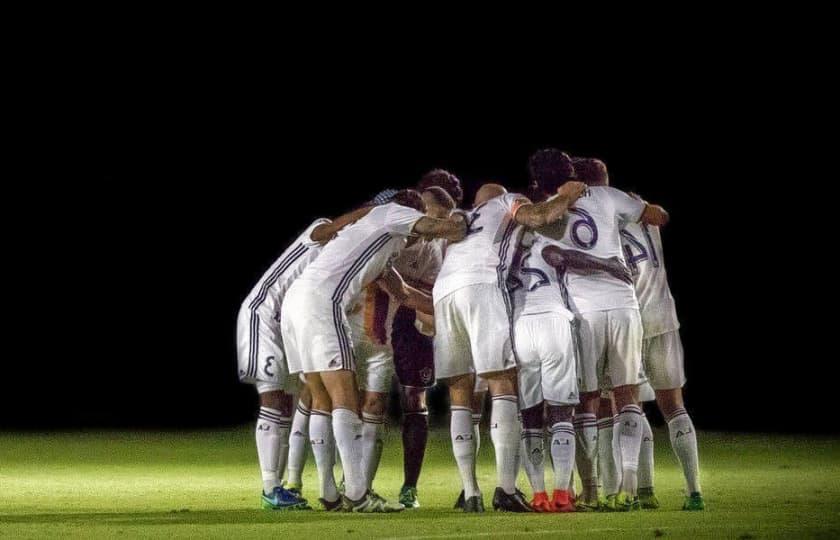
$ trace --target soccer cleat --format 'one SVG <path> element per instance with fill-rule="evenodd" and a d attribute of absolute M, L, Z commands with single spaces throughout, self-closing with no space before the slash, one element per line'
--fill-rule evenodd
<path fill-rule="evenodd" d="M 261 501 L 261 506 L 263 509 L 278 510 L 298 510 L 309 509 L 307 501 L 279 486 L 274 488 L 271 495 L 262 494 Z"/>
<path fill-rule="evenodd" d="M 460 494 L 453 507 L 453 509 L 464 509 L 465 501 L 465 494 L 464 490 L 461 490 Z"/>
<path fill-rule="evenodd" d="M 389 513 L 398 512 L 404 510 L 404 506 L 390 503 L 370 490 L 358 501 L 350 500 L 346 495 L 342 495 L 343 507 L 343 511 L 359 513 Z"/>
<path fill-rule="evenodd" d="M 639 488 L 639 500 L 643 509 L 658 509 L 660 506 L 658 499 L 654 493 L 653 488 Z"/>
<path fill-rule="evenodd" d="M 641 504 L 638 496 L 633 496 L 625 492 L 621 492 L 616 499 L 616 509 L 619 511 L 641 511 Z"/>
<path fill-rule="evenodd" d="M 704 500 L 702 496 L 699 492 L 694 492 L 685 498 L 685 501 L 682 509 L 686 511 L 701 511 L 705 509 L 705 505 Z"/>
<path fill-rule="evenodd" d="M 394 503 L 387 500 L 381 496 L 372 489 L 370 489 L 369 492 L 372 496 L 380 501 L 383 505 L 387 512 L 398 512 L 402 511 L 406 508 L 403 504 L 398 502 Z"/>
<path fill-rule="evenodd" d="M 613 494 L 611 495 L 607 495 L 605 501 L 602 502 L 598 507 L 599 510 L 605 512 L 613 512 L 618 511 L 618 494 Z"/>
<path fill-rule="evenodd" d="M 324 511 L 331 512 L 339 512 L 343 511 L 343 502 L 340 496 L 334 501 L 328 501 L 323 498 L 319 498 L 318 500 L 322 507 Z"/>
<path fill-rule="evenodd" d="M 417 495 L 417 488 L 412 486 L 403 486 L 400 491 L 399 502 L 406 508 L 417 508 L 420 506 L 419 501 Z"/>
<path fill-rule="evenodd" d="M 483 513 L 485 510 L 484 506 L 483 499 L 481 495 L 477 495 L 465 500 L 462 508 L 464 513 Z"/>
<path fill-rule="evenodd" d="M 555 511 L 554 506 L 550 500 L 549 502 L 546 492 L 536 492 L 530 504 L 534 511 L 538 513 L 546 513 Z"/>
<path fill-rule="evenodd" d="M 560 490 L 554 490 L 551 503 L 553 506 L 555 512 L 567 513 L 576 511 L 576 507 L 572 497 L 571 496 L 568 491 Z"/>
<path fill-rule="evenodd" d="M 529 504 L 525 501 L 523 497 L 517 493 L 509 494 L 505 493 L 501 487 L 497 487 L 494 493 L 493 502 L 493 507 L 495 511 L 510 512 L 532 512 L 534 511 Z"/>

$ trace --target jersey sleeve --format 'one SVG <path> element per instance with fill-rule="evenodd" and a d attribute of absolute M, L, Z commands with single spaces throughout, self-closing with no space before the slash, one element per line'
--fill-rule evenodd
<path fill-rule="evenodd" d="M 502 201 L 510 215 L 514 217 L 516 213 L 521 207 L 532 203 L 528 198 L 523 195 L 516 193 L 507 193 L 502 197 Z"/>
<path fill-rule="evenodd" d="M 414 209 L 394 203 L 389 203 L 388 211 L 385 217 L 385 229 L 392 234 L 403 236 L 409 236 L 412 232 L 414 224 L 425 215 Z"/>
<path fill-rule="evenodd" d="M 617 189 L 611 189 L 610 192 L 615 209 L 617 215 L 623 220 L 636 223 L 640 218 L 647 204 L 642 201 L 634 198 L 622 191 Z"/>
<path fill-rule="evenodd" d="M 312 239 L 311 236 L 317 226 L 324 224 L 331 223 L 331 220 L 324 218 L 319 218 L 314 221 L 304 232 L 301 236 L 302 242 L 306 245 L 310 247 L 316 245 L 320 244 Z"/>

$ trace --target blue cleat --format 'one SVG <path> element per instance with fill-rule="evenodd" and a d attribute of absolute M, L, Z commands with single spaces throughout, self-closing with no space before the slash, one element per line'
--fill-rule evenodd
<path fill-rule="evenodd" d="M 299 496 L 281 487 L 275 487 L 273 491 L 270 495 L 263 493 L 261 499 L 261 505 L 263 509 L 276 510 L 304 510 L 310 508 L 306 500 Z"/>

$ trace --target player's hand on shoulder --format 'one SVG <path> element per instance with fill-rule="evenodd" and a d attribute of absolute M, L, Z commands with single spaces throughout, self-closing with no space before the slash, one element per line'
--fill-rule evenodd
<path fill-rule="evenodd" d="M 569 181 L 561 185 L 557 190 L 558 194 L 566 197 L 571 201 L 577 200 L 585 191 L 588 187 L 585 183 L 578 181 Z"/>

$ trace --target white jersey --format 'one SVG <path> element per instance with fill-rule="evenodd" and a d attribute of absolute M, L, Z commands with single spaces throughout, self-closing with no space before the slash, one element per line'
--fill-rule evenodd
<path fill-rule="evenodd" d="M 588 188 L 569 210 L 562 220 L 554 225 L 542 228 L 541 232 L 554 239 L 559 239 L 559 247 L 581 251 L 593 256 L 607 259 L 613 257 L 624 260 L 620 229 L 626 223 L 639 221 L 645 207 L 645 203 L 631 197 L 622 191 L 608 186 L 594 186 Z M 606 273 L 600 273 L 586 276 L 570 272 L 565 275 L 572 309 L 577 313 L 639 307 L 632 284 L 626 283 Z"/>
<path fill-rule="evenodd" d="M 646 339 L 679 329 L 679 322 L 676 314 L 675 303 L 669 288 L 664 262 L 661 237 L 659 227 L 635 223 L 627 223 L 621 230 L 625 259 L 633 274 L 636 293 L 639 301 L 645 340 Z"/>
<path fill-rule="evenodd" d="M 447 241 L 443 239 L 421 240 L 411 246 L 404 249 L 394 262 L 394 267 L 401 276 L 411 285 L 430 292 L 442 267 L 444 249 Z"/>
<path fill-rule="evenodd" d="M 565 285 L 558 277 L 557 271 L 545 261 L 542 255 L 543 248 L 556 243 L 538 233 L 526 232 L 519 245 L 513 266 L 507 280 L 509 290 L 512 296 L 514 311 L 514 318 L 526 315 L 551 312 L 560 314 L 571 321 L 574 317 L 566 307 L 565 290 Z"/>
<path fill-rule="evenodd" d="M 322 250 L 320 256 L 308 266 L 298 280 L 300 285 L 318 294 L 330 297 L 333 303 L 341 305 L 346 311 L 355 304 L 361 291 L 380 276 L 406 244 L 406 239 L 411 233 L 416 222 L 424 216 L 420 211 L 394 203 L 388 203 L 374 208 L 362 218 L 341 230 Z"/>
<path fill-rule="evenodd" d="M 318 225 L 331 222 L 327 219 L 322 218 L 314 221 L 281 255 L 264 274 L 243 302 L 242 307 L 258 314 L 262 320 L 267 321 L 273 319 L 278 320 L 283 298 L 290 285 L 321 252 L 322 245 L 311 239 L 311 234 Z"/>
<path fill-rule="evenodd" d="M 475 284 L 497 283 L 504 293 L 506 279 L 521 227 L 517 225 L 513 218 L 516 202 L 527 199 L 520 194 L 508 193 L 491 199 L 468 213 L 468 227 L 467 236 L 461 241 L 447 246 L 442 266 L 433 290 L 433 297 L 435 303 L 458 289 Z"/>

